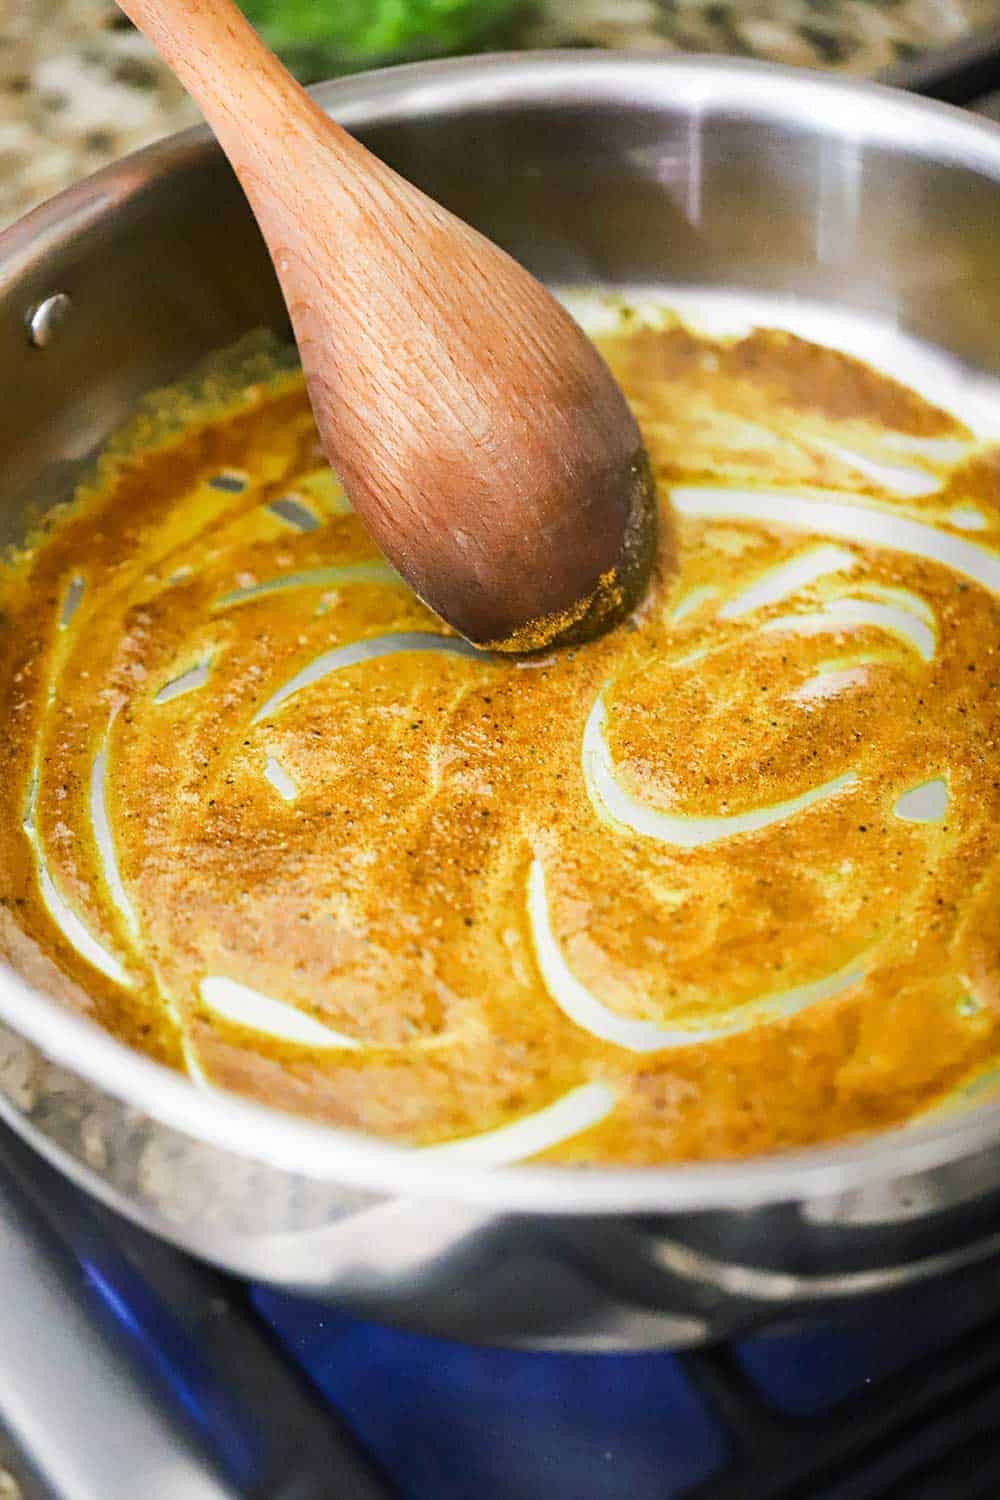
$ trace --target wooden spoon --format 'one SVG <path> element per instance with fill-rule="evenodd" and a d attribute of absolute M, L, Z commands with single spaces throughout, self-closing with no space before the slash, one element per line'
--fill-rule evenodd
<path fill-rule="evenodd" d="M 121 8 L 148 37 L 203 110 L 245 191 L 269 249 L 291 317 L 322 443 L 354 506 L 390 560 L 423 599 L 468 639 L 495 649 L 526 650 L 595 633 L 629 611 L 646 583 L 655 544 L 656 499 L 637 424 L 605 364 L 573 320 L 541 285 L 503 251 L 393 172 L 331 120 L 281 65 L 230 0 L 120 0 Z"/>

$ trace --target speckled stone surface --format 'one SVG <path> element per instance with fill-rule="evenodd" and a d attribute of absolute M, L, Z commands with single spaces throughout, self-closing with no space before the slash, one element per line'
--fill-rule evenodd
<path fill-rule="evenodd" d="M 0 226 L 116 157 L 189 124 L 198 118 L 193 105 L 144 41 L 123 19 L 109 0 L 0 0 Z"/>
<path fill-rule="evenodd" d="M 0 228 L 45 198 L 116 157 L 195 121 L 198 113 L 143 40 L 125 22 L 110 0 L 0 0 Z M 739 53 L 805 66 L 823 66 L 859 75 L 873 75 L 921 52 L 954 44 L 980 26 L 1000 22 L 1000 0 L 542 0 L 520 26 L 516 40 L 523 46 L 603 46 L 665 52 L 679 50 Z"/>

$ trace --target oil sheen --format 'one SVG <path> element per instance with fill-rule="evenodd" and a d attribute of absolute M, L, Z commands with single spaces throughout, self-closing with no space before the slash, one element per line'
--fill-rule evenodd
<path fill-rule="evenodd" d="M 12 558 L 1 579 L 0 698 L 7 727 L 0 794 L 0 942 L 16 968 L 135 1047 L 207 1083 L 330 1123 L 493 1163 L 538 1156 L 576 1165 L 738 1157 L 899 1125 L 982 1086 L 1000 1062 L 1000 451 L 969 417 L 846 354 L 776 329 L 710 334 L 666 311 L 591 299 L 596 339 L 637 412 L 663 499 L 664 562 L 629 625 L 588 646 L 515 660 L 474 651 L 424 608 L 375 550 L 321 457 L 299 370 L 262 336 L 213 361 L 181 387 L 153 398 L 104 456 L 93 479 Z"/>

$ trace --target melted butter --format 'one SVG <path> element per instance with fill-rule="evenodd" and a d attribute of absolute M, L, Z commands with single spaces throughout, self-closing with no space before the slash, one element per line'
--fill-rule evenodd
<path fill-rule="evenodd" d="M 636 320 L 619 308 L 597 339 L 639 416 L 677 550 L 627 628 L 587 645 L 519 662 L 472 650 L 423 607 L 373 549 L 320 455 L 301 379 L 284 355 L 257 341 L 151 402 L 74 502 L 8 568 L 1 581 L 0 700 L 9 729 L 0 792 L 0 882 L 7 956 L 131 1044 L 212 1084 L 326 1121 L 497 1162 L 539 1154 L 567 1162 L 646 1162 L 745 1155 L 886 1127 L 931 1109 L 1000 1065 L 1000 952 L 994 835 L 999 809 L 1000 453 L 925 398 L 849 357 L 777 331 L 700 336 L 669 316 Z"/>

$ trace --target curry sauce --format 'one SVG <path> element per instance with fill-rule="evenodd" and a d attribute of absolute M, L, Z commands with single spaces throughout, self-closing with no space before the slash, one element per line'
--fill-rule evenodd
<path fill-rule="evenodd" d="M 141 1051 L 208 1083 L 334 1124 L 425 1147 L 457 1142 L 487 1160 L 641 1163 L 744 1156 L 898 1124 L 957 1097 L 1000 1064 L 1000 454 L 949 413 L 857 360 L 773 329 L 721 339 L 623 306 L 598 343 L 636 410 L 663 500 L 662 556 L 649 593 L 627 626 L 588 646 L 515 660 L 473 650 L 424 607 L 378 554 L 322 459 L 299 370 L 264 339 L 250 342 L 148 404 L 84 489 L 13 559 L 1 578 L 0 700 L 7 725 L 0 838 L 3 949 L 16 967 Z"/>

